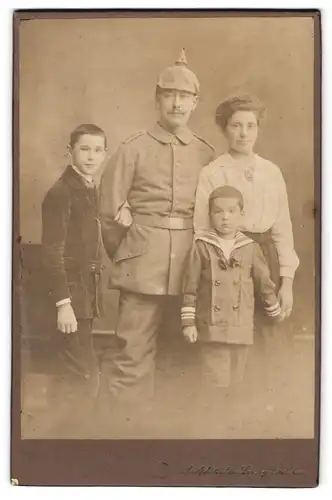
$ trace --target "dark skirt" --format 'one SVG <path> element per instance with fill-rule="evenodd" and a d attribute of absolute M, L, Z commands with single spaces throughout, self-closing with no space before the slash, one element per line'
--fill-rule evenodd
<path fill-rule="evenodd" d="M 280 265 L 276 247 L 274 242 L 272 238 L 272 233 L 271 229 L 263 233 L 258 233 L 244 232 L 245 235 L 253 240 L 259 244 L 270 270 L 272 280 L 276 286 L 276 292 L 278 292 L 280 285 Z"/>
<path fill-rule="evenodd" d="M 256 297 L 255 306 L 255 318 L 254 347 L 253 351 L 254 355 L 254 364 L 258 369 L 258 375 L 267 387 L 269 391 L 274 390 L 279 386 L 283 384 L 282 380 L 289 382 L 289 360 L 292 350 L 292 342 L 290 332 L 286 322 L 278 323 L 264 315 L 264 311 L 259 297 Z M 246 232 L 245 234 L 259 244 L 269 267 L 272 281 L 276 284 L 276 295 L 278 292 L 281 284 L 280 273 L 280 266 L 276 247 L 272 239 L 272 230 L 262 233 L 254 233 Z"/>
<path fill-rule="evenodd" d="M 267 262 L 270 272 L 270 276 L 276 287 L 275 291 L 277 295 L 280 285 L 280 266 L 276 247 L 272 239 L 272 231 L 269 230 L 263 233 L 257 233 L 245 232 L 244 234 L 258 243 Z M 255 328 L 259 338 L 262 334 L 262 328 L 267 329 L 264 333 L 264 337 L 273 335 L 275 328 L 275 322 L 265 315 L 263 305 L 260 296 L 255 296 Z"/>

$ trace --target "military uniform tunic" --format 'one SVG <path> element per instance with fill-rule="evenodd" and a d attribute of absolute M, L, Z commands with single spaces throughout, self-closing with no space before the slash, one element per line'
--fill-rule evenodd
<path fill-rule="evenodd" d="M 191 248 L 193 237 L 192 221 L 196 188 L 201 169 L 211 161 L 214 152 L 211 146 L 191 132 L 188 128 L 184 128 L 175 135 L 167 131 L 157 124 L 151 130 L 141 132 L 124 142 L 106 167 L 101 184 L 101 217 L 104 235 L 124 203 L 128 202 L 134 221 L 118 248 L 113 261 L 112 280 L 113 285 L 121 289 L 144 294 L 159 295 L 180 295 L 185 264 Z M 107 237 L 103 241 L 107 252 Z"/>

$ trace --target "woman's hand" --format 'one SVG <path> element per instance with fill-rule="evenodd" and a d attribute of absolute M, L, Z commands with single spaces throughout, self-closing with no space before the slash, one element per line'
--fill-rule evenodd
<path fill-rule="evenodd" d="M 279 290 L 278 297 L 280 303 L 281 309 L 281 315 L 285 317 L 285 318 L 289 317 L 292 311 L 293 305 L 293 280 L 290 278 L 283 277 L 281 286 Z"/>
<path fill-rule="evenodd" d="M 58 306 L 57 319 L 57 327 L 61 332 L 69 334 L 77 331 L 77 321 L 71 303 L 67 303 L 62 305 Z"/>

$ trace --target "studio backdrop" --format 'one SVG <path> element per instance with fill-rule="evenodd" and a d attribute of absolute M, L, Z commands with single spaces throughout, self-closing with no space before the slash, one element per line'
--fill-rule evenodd
<path fill-rule="evenodd" d="M 23 269 L 38 271 L 40 259 L 36 258 L 41 239 L 41 203 L 46 192 L 63 171 L 67 163 L 66 150 L 70 132 L 80 123 L 95 123 L 106 131 L 108 142 L 108 154 L 112 155 L 123 140 L 140 130 L 151 126 L 156 118 L 154 95 L 158 74 L 178 58 L 181 48 L 185 47 L 189 66 L 197 75 L 202 86 L 199 104 L 190 123 L 192 130 L 213 144 L 219 155 L 226 146 L 214 120 L 216 106 L 223 99 L 237 92 L 254 94 L 267 105 L 267 118 L 262 122 L 256 152 L 281 167 L 287 185 L 296 249 L 300 259 L 295 285 L 295 303 L 291 330 L 297 335 L 314 336 L 315 267 L 314 212 L 314 131 L 313 127 L 314 79 L 313 18 L 239 18 L 113 18 L 105 19 L 27 20 L 20 27 L 20 72 L 19 87 L 20 145 L 20 223 Z M 103 330 L 113 328 L 116 314 L 116 299 L 113 291 L 108 293 L 109 306 L 106 318 L 95 327 Z"/>

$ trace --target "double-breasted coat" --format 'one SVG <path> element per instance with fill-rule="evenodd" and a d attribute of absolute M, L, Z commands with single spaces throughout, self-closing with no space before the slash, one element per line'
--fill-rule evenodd
<path fill-rule="evenodd" d="M 213 230 L 197 233 L 191 254 L 184 284 L 184 293 L 183 306 L 181 312 L 182 326 L 196 325 L 199 333 L 199 339 L 206 342 L 220 342 L 234 344 L 253 344 L 253 333 L 254 305 L 255 295 L 260 299 L 267 315 L 274 318 L 280 314 L 280 307 L 275 291 L 275 286 L 271 279 L 268 266 L 259 245 L 240 232 L 237 233 L 233 249 L 228 260 L 225 257 L 217 234 Z"/>
<path fill-rule="evenodd" d="M 84 179 L 69 165 L 63 174 L 47 193 L 42 204 L 42 240 L 43 262 L 46 273 L 48 294 L 55 304 L 65 299 L 70 298 L 77 319 L 91 319 L 99 316 L 102 309 L 101 258 L 101 235 L 98 208 L 98 196 L 96 187 L 89 188 L 85 185 Z"/>
<path fill-rule="evenodd" d="M 101 218 L 104 246 L 113 261 L 111 282 L 114 287 L 137 293 L 153 295 L 181 295 L 183 275 L 193 240 L 193 217 L 196 187 L 201 169 L 210 162 L 214 154 L 214 148 L 185 127 L 173 135 L 157 124 L 150 130 L 141 132 L 125 141 L 111 159 L 104 172 L 101 183 Z M 113 241 L 109 240 L 118 211 L 128 203 L 133 218 L 133 222 L 124 236 L 114 255 Z"/>

